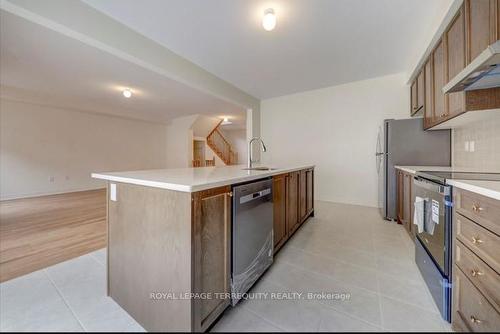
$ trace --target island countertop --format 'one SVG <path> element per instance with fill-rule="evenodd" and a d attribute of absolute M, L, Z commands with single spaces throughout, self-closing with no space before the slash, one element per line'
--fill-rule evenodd
<path fill-rule="evenodd" d="M 231 166 L 165 169 L 141 170 L 135 171 L 91 173 L 93 178 L 116 182 L 133 184 L 184 192 L 195 192 L 222 186 L 251 181 L 271 176 L 300 170 L 310 168 L 314 168 L 314 165 L 299 165 L 282 168 L 269 166 L 273 169 L 264 171 L 254 170 L 245 170 L 246 165 L 233 165 Z"/>

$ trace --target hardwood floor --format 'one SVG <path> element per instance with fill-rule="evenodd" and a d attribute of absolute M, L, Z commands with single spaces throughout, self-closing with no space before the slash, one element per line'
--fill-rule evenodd
<path fill-rule="evenodd" d="M 93 251 L 106 246 L 106 189 L 93 190 L 23 199 L 0 201 L 0 282 L 2 282 Z"/>

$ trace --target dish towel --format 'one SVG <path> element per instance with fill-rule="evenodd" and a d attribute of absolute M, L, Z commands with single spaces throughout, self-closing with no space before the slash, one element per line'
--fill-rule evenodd
<path fill-rule="evenodd" d="M 422 233 L 424 230 L 424 211 L 425 199 L 418 196 L 416 196 L 414 206 L 415 206 L 413 223 L 418 226 L 418 233 Z"/>

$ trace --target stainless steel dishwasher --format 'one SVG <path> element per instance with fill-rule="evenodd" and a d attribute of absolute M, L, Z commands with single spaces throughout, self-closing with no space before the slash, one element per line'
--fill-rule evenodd
<path fill-rule="evenodd" d="M 258 279 L 273 262 L 273 204 L 272 179 L 266 179 L 233 187 L 233 212 L 232 235 L 232 279 L 231 283 L 232 297 L 232 306 L 236 305 L 241 298 L 243 294 L 247 292 Z"/>

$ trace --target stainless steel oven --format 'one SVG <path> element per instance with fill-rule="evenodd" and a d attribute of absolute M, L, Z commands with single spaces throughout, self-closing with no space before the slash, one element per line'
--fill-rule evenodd
<path fill-rule="evenodd" d="M 436 304 L 445 320 L 450 321 L 451 315 L 451 286 L 452 246 L 451 242 L 452 238 L 452 187 L 438 181 L 418 176 L 414 178 L 414 188 L 415 210 L 417 213 L 414 218 L 414 222 L 417 226 L 416 262 Z"/>

